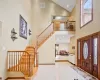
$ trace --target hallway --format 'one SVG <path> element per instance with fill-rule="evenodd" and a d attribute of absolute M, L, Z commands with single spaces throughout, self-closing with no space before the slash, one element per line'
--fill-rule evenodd
<path fill-rule="evenodd" d="M 54 65 L 40 65 L 38 70 L 35 76 L 34 75 L 34 79 L 31 80 L 74 80 L 74 79 L 78 80 L 76 79 L 81 80 L 90 80 L 91 77 L 91 75 L 90 77 L 88 73 L 88 77 L 86 76 L 87 74 L 82 73 L 83 72 L 76 70 L 78 71 L 73 70 L 76 68 L 73 69 L 73 65 L 71 65 L 71 64 L 67 62 L 59 63 L 58 62 Z M 95 80 L 97 79 L 93 79 L 93 77 L 91 80 Z M 84 76 L 79 75 L 82 74 L 83 75 L 84 74 Z M 81 73 L 77 73 L 80 72 L 81 72 Z"/>

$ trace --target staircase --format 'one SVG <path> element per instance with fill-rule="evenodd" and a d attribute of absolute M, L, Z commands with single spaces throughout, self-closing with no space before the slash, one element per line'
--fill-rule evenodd
<path fill-rule="evenodd" d="M 8 75 L 7 80 L 13 79 L 14 80 L 15 80 L 16 77 L 16 80 L 19 79 L 20 80 L 19 78 L 21 78 L 21 80 L 22 80 L 27 77 L 30 77 L 34 75 L 32 74 L 35 74 L 37 70 L 38 65 L 37 67 L 38 63 L 37 62 L 36 52 L 34 47 L 29 46 L 24 50 L 26 51 L 8 51 L 7 58 L 7 70 L 8 68 L 7 72 L 8 70 L 7 75 Z M 12 73 L 18 74 L 17 73 L 21 75 L 13 75 Z M 20 73 L 21 71 L 23 74 L 23 75 Z M 21 76 L 21 77 L 18 76 L 22 75 Z"/>
<path fill-rule="evenodd" d="M 8 70 L 7 75 L 7 79 L 5 80 L 29 80 L 28 78 L 32 77 L 37 71 L 38 67 L 38 59 L 37 50 L 47 39 L 48 41 L 48 37 L 49 38 L 55 33 L 53 32 L 57 31 L 58 29 L 57 27 L 57 30 L 56 29 L 56 28 L 53 24 L 55 23 L 51 23 L 43 32 L 42 31 L 40 35 L 38 35 L 37 39 L 37 43 L 36 48 L 35 48 L 31 46 L 26 47 L 26 49 L 22 51 L 8 51 L 7 54 L 8 52 L 7 57 L 7 72 Z M 67 26 L 68 29 L 70 29 L 70 26 Z M 15 74 L 17 75 L 12 75 Z M 59 29 L 59 31 L 60 29 L 59 27 Z M 71 26 L 72 28 L 72 25 Z"/>
<path fill-rule="evenodd" d="M 38 37 L 37 37 L 37 46 L 38 46 L 38 49 L 46 40 L 48 40 L 49 37 L 51 37 L 54 34 L 55 31 L 62 31 L 62 30 L 60 30 L 61 27 L 60 27 L 60 24 L 58 25 L 58 24 L 55 24 L 56 22 L 53 22 L 43 32 L 40 33 L 40 35 L 38 35 Z M 71 31 L 74 32 L 75 31 L 75 21 L 67 21 L 66 23 L 64 23 L 65 26 L 64 26 L 64 30 L 63 31 Z M 60 22 L 59 23 L 60 23 Z"/>
<path fill-rule="evenodd" d="M 54 34 L 54 30 L 53 23 L 51 23 L 44 31 L 39 34 L 41 35 L 38 35 L 37 40 L 37 44 L 38 48 L 50 37 Z"/>

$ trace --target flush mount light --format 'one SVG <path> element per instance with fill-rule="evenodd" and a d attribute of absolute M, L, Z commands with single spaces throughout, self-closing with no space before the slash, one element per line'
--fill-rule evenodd
<path fill-rule="evenodd" d="M 69 5 L 67 5 L 67 8 L 69 8 Z"/>
<path fill-rule="evenodd" d="M 64 38 L 65 38 L 65 36 L 61 36 Z"/>
<path fill-rule="evenodd" d="M 59 16 L 57 16 L 56 19 L 58 19 L 58 20 L 62 18 Z"/>

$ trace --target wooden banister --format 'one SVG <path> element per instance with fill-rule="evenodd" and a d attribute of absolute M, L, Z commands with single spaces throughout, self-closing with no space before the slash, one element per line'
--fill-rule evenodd
<path fill-rule="evenodd" d="M 38 49 L 41 45 L 42 44 L 53 34 L 54 30 L 53 23 L 51 23 L 48 27 L 37 36 L 37 44 L 38 48 L 37 46 Z"/>
<path fill-rule="evenodd" d="M 28 52 L 24 51 L 8 51 L 8 71 L 21 71 L 22 72 L 26 75 L 31 76 L 29 75 L 30 71 L 29 73 L 30 65 L 30 57 L 29 59 L 30 56 Z"/>
<path fill-rule="evenodd" d="M 28 77 L 33 75 L 33 70 L 35 67 L 35 53 L 36 55 L 35 48 L 33 47 L 29 46 L 25 48 L 27 49 L 24 51 L 8 51 L 7 58 L 8 71 L 18 71 L 19 73 L 19 71 L 23 73 L 24 75 Z"/>
<path fill-rule="evenodd" d="M 38 37 L 42 35 L 50 26 L 51 24 L 52 26 L 52 22 L 48 27 L 43 30 L 38 36 Z"/>

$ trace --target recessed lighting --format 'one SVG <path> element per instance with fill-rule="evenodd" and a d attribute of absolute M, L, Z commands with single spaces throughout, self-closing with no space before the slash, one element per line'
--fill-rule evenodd
<path fill-rule="evenodd" d="M 67 5 L 67 8 L 69 8 L 69 5 Z"/>
<path fill-rule="evenodd" d="M 61 36 L 64 38 L 66 36 Z"/>

